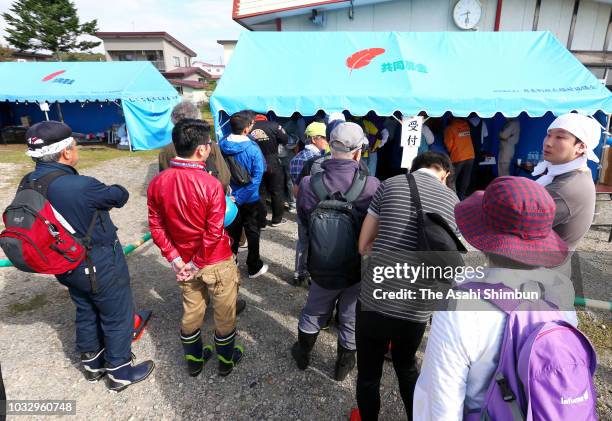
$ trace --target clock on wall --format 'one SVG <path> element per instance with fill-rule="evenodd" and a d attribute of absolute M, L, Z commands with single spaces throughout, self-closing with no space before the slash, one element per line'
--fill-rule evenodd
<path fill-rule="evenodd" d="M 459 0 L 455 5 L 453 11 L 453 19 L 458 28 L 466 30 L 472 29 L 477 25 L 481 18 L 482 14 L 482 6 L 479 0 Z"/>

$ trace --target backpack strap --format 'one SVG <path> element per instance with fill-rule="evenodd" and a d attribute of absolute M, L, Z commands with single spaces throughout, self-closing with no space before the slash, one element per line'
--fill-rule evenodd
<path fill-rule="evenodd" d="M 479 282 L 465 282 L 467 283 L 458 284 L 457 288 L 468 291 L 484 291 L 485 289 L 494 290 L 501 292 L 511 292 L 511 289 L 501 283 L 491 284 Z M 507 300 L 491 297 L 484 300 L 489 302 L 508 315 L 511 313 L 521 304 L 522 300 Z"/>
<path fill-rule="evenodd" d="M 351 185 L 348 191 L 344 195 L 345 200 L 349 203 L 353 202 L 360 196 L 364 189 L 367 181 L 367 175 L 359 170 L 358 170 L 355 175 Z"/>
<path fill-rule="evenodd" d="M 411 203 L 414 205 L 416 211 L 417 217 L 417 234 L 419 238 L 419 244 L 423 244 L 426 240 L 424 230 L 425 223 L 424 218 L 424 214 L 421 201 L 420 199 L 420 195 L 414 175 L 411 173 L 406 173 L 406 177 L 408 181 L 409 186 Z"/>
<path fill-rule="evenodd" d="M 311 177 L 311 182 L 310 184 L 313 191 L 319 199 L 319 201 L 323 201 L 328 199 L 331 194 L 325 185 L 323 181 L 323 176 L 324 172 L 319 172 Z"/>
<path fill-rule="evenodd" d="M 37 179 L 31 178 L 33 172 L 26 175 L 21 181 L 17 190 L 20 191 L 27 188 L 35 190 L 46 198 L 47 198 L 47 192 L 50 185 L 54 180 L 65 175 L 69 174 L 62 170 L 55 170 Z"/>

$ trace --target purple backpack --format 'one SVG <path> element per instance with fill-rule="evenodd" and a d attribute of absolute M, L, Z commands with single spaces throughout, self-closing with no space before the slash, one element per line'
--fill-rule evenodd
<path fill-rule="evenodd" d="M 489 420 L 494 421 L 569 420 L 574 421 L 597 420 L 596 407 L 596 392 L 593 381 L 596 365 L 596 354 L 590 342 L 580 331 L 564 320 L 563 316 L 553 305 L 543 301 L 486 299 L 508 315 L 501 347 L 499 362 L 486 393 L 483 407 L 464 416 L 465 421 Z M 486 290 L 513 291 L 502 284 L 470 283 L 458 287 L 465 290 L 480 291 Z"/>

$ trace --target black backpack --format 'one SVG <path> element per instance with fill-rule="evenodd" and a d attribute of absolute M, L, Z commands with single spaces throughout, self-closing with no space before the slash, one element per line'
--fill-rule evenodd
<path fill-rule="evenodd" d="M 251 183 L 251 177 L 248 171 L 235 159 L 234 155 L 230 155 L 222 154 L 228 166 L 230 173 L 231 177 L 230 179 L 233 184 L 239 187 L 246 185 Z"/>
<path fill-rule="evenodd" d="M 358 240 L 363 219 L 354 207 L 353 203 L 361 194 L 366 184 L 367 175 L 358 170 L 349 189 L 345 194 L 338 192 L 330 193 L 323 181 L 323 172 L 317 173 L 311 177 L 311 188 L 320 201 L 309 217 L 309 241 L 308 270 L 314 282 L 325 289 L 338 289 L 345 288 L 359 281 L 360 277 L 361 258 L 358 249 Z"/>

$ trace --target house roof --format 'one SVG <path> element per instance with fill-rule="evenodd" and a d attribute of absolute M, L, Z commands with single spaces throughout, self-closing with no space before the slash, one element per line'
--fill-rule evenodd
<path fill-rule="evenodd" d="M 126 38 L 159 38 L 163 39 L 172 44 L 179 49 L 191 57 L 196 57 L 197 53 L 192 50 L 172 36 L 166 32 L 95 32 L 97 37 L 103 40 L 107 39 Z"/>
<path fill-rule="evenodd" d="M 168 81 L 174 86 L 178 86 L 189 87 L 193 89 L 205 89 L 206 86 L 205 83 L 197 81 L 186 80 L 176 79 L 169 79 Z"/>
<path fill-rule="evenodd" d="M 200 61 L 195 61 L 191 63 L 195 65 L 200 65 L 214 67 L 218 67 L 223 68 L 226 66 L 222 64 L 216 64 L 208 63 Z"/>
<path fill-rule="evenodd" d="M 46 54 L 33 52 L 23 51 L 11 48 L 6 48 L 11 54 L 12 56 L 17 58 L 21 57 L 26 58 L 33 58 L 48 59 L 52 58 L 52 54 Z"/>
<path fill-rule="evenodd" d="M 168 79 L 179 79 L 191 76 L 191 75 L 196 74 L 209 79 L 217 79 L 221 76 L 217 75 L 214 75 L 199 67 L 193 66 L 191 67 L 179 67 L 163 73 L 164 76 Z"/>
<path fill-rule="evenodd" d="M 304 14 L 309 14 L 314 9 L 321 11 L 361 6 L 371 4 L 387 2 L 392 0 L 288 0 L 281 2 L 274 0 L 234 0 L 233 7 L 232 17 L 235 21 L 248 29 L 252 29 L 250 25 L 273 21 L 274 19 Z"/>

